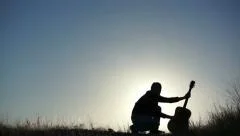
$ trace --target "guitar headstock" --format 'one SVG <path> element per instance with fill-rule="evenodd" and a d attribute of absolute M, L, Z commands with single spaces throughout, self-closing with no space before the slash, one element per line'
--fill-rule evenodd
<path fill-rule="evenodd" d="M 190 84 L 189 88 L 192 89 L 195 85 L 195 81 L 193 79 L 190 83 Z"/>

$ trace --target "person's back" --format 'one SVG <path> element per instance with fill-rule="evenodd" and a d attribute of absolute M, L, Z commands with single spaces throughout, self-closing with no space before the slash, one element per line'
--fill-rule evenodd
<path fill-rule="evenodd" d="M 132 132 L 145 131 L 149 131 L 153 133 L 158 132 L 158 128 L 160 124 L 160 117 L 167 118 L 172 118 L 172 116 L 167 115 L 161 112 L 161 108 L 162 107 L 158 106 L 158 102 L 164 102 L 168 103 L 177 102 L 191 96 L 184 95 L 186 96 L 182 97 L 176 97 L 168 98 L 160 96 L 161 90 L 161 84 L 157 82 L 154 82 L 151 87 L 151 90 L 148 91 L 136 102 L 134 107 L 132 113 L 131 119 L 133 124 L 130 128 Z"/>
<path fill-rule="evenodd" d="M 158 108 L 158 104 L 157 97 L 150 91 L 148 91 L 136 102 L 132 112 L 132 115 L 136 114 L 143 115 L 149 115 L 149 116 L 153 115 L 153 113 L 156 108 L 157 106 Z"/>

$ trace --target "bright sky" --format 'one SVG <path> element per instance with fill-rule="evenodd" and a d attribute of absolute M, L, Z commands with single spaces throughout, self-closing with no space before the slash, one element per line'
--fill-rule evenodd
<path fill-rule="evenodd" d="M 39 115 L 51 121 L 62 120 L 87 124 L 91 122 L 95 125 L 111 127 L 117 129 L 131 124 L 130 117 L 132 108 L 139 97 L 149 89 L 153 80 L 161 83 L 163 87 L 162 95 L 168 97 L 183 96 L 188 89 L 190 80 L 196 80 L 196 87 L 193 91 L 187 107 L 192 110 L 192 120 L 206 119 L 208 111 L 212 110 L 214 103 L 224 103 L 227 86 L 230 81 L 240 75 L 240 26 L 240 2 L 236 0 L 158 0 L 88 0 L 84 1 L 43 0 L 39 1 L 25 0 L 1 0 L 0 5 L 0 110 L 1 118 L 7 118 L 13 121 L 27 118 L 34 119 Z M 183 102 L 175 104 L 161 104 L 163 112 L 173 115 L 176 106 L 182 106 Z M 166 130 L 166 124 L 168 120 L 162 120 L 160 129 Z"/>

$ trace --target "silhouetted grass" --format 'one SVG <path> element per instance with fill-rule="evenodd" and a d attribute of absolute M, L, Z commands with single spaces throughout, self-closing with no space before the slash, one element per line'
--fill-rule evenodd
<path fill-rule="evenodd" d="M 19 125 L 14 126 L 8 125 L 6 125 L 2 123 L 0 123 L 0 135 L 3 136 L 89 136 L 100 135 L 102 136 L 107 135 L 105 136 L 112 135 L 118 135 L 123 136 L 121 135 L 126 135 L 125 133 L 115 132 L 111 129 L 96 128 L 88 129 L 83 128 L 80 126 L 61 126 L 63 125 L 48 126 L 39 124 L 40 126 L 38 127 L 32 126 L 30 122 L 26 122 Z"/>
<path fill-rule="evenodd" d="M 191 132 L 196 136 L 238 136 L 240 135 L 239 130 L 240 132 L 240 82 L 238 81 L 233 84 L 232 89 L 228 91 L 229 97 L 231 99 L 231 103 L 228 103 L 224 106 L 215 106 L 215 111 L 210 112 L 208 121 L 204 124 L 200 121 L 196 123 L 191 123 Z"/>
<path fill-rule="evenodd" d="M 27 121 L 20 123 L 15 126 L 9 125 L 3 124 L 5 123 L 0 123 L 0 136 L 130 136 L 134 135 L 132 134 L 128 131 L 129 132 L 125 132 L 117 131 L 117 132 L 110 128 L 107 129 L 103 128 L 94 128 L 92 124 L 90 124 L 90 128 L 89 129 L 85 128 L 84 129 L 82 125 L 76 126 L 70 126 L 58 125 L 54 125 L 38 124 L 38 126 L 36 126 L 36 123 L 32 123 L 28 121 Z M 166 135 L 161 135 L 164 136 L 171 136 L 168 134 L 164 134 Z M 144 134 L 141 135 L 144 136 Z"/>

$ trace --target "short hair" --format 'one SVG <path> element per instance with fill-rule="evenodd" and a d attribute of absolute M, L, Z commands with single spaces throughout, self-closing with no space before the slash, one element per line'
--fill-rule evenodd
<path fill-rule="evenodd" d="M 152 82 L 151 90 L 159 90 L 160 88 L 160 91 L 162 87 L 161 84 L 158 82 L 154 82 L 153 84 Z"/>

